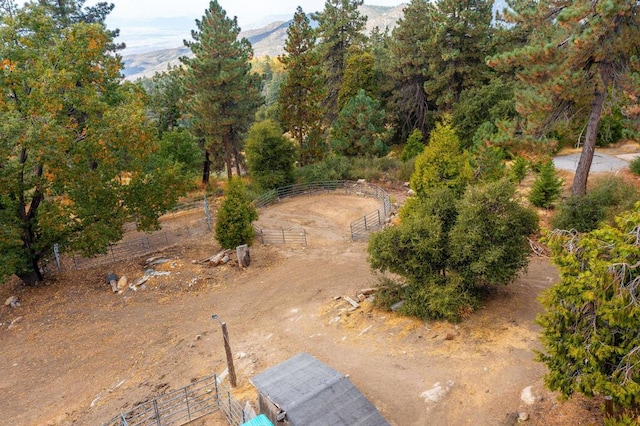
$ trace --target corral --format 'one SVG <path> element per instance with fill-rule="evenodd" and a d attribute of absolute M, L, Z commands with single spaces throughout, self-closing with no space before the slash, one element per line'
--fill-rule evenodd
<path fill-rule="evenodd" d="M 373 309 L 367 302 L 352 312 L 339 296 L 355 296 L 360 289 L 377 285 L 366 261 L 366 244 L 351 241 L 348 223 L 380 207 L 375 199 L 343 195 L 325 194 L 290 199 L 261 211 L 260 224 L 298 225 L 307 229 L 308 246 L 253 246 L 251 267 L 243 272 L 231 266 L 212 268 L 191 262 L 215 253 L 219 248 L 210 235 L 170 247 L 160 253 L 171 261 L 162 266 L 170 275 L 153 278 L 145 291 L 111 294 L 104 285 L 104 268 L 63 272 L 46 286 L 30 290 L 5 285 L 1 296 L 18 295 L 23 303 L 17 308 L 2 307 L 0 336 L 3 354 L 0 411 L 15 424 L 34 425 L 98 424 L 150 397 L 175 389 L 225 368 L 221 333 L 210 315 L 215 312 L 228 324 L 240 385 L 234 392 L 240 401 L 255 401 L 257 394 L 247 379 L 299 352 L 306 352 L 347 375 L 392 425 L 503 424 L 510 413 L 528 412 L 531 424 L 575 424 L 578 418 L 596 418 L 580 402 L 560 407 L 542 385 L 543 366 L 533 361 L 533 349 L 538 348 L 535 315 L 540 308 L 535 298 L 557 277 L 547 258 L 533 257 L 528 273 L 509 287 L 497 291 L 471 319 L 459 325 L 420 322 Z M 116 272 L 133 278 L 142 273 L 142 261 L 134 259 L 110 265 Z M 213 419 L 194 424 L 222 424 Z M 174 225 L 185 218 L 166 219 Z"/>

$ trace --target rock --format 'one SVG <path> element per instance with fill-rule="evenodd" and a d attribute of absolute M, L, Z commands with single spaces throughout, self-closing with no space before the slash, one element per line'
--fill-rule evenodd
<path fill-rule="evenodd" d="M 440 401 L 451 389 L 454 384 L 450 379 L 444 387 L 440 382 L 435 383 L 432 388 L 422 393 L 420 397 L 424 398 L 426 402 L 436 403 Z"/>
<path fill-rule="evenodd" d="M 525 404 L 529 405 L 533 405 L 536 401 L 536 399 L 532 392 L 532 386 L 529 386 L 522 390 L 521 395 L 521 399 Z"/>
<path fill-rule="evenodd" d="M 518 421 L 518 416 L 520 415 L 516 412 L 508 412 L 506 416 L 505 423 L 503 423 L 507 426 L 511 426 L 515 425 Z"/>
<path fill-rule="evenodd" d="M 404 305 L 405 301 L 400 301 L 391 306 L 391 310 L 394 312 L 398 311 L 403 305 Z"/>
<path fill-rule="evenodd" d="M 13 308 L 17 307 L 15 306 L 20 306 L 19 300 L 17 296 L 12 296 L 7 299 L 6 300 L 4 304 L 5 306 L 9 306 Z"/>
<path fill-rule="evenodd" d="M 110 271 L 107 275 L 106 278 L 106 283 L 111 283 L 109 282 L 113 280 L 117 281 L 119 277 L 117 275 Z"/>
<path fill-rule="evenodd" d="M 121 276 L 117 283 L 117 291 L 120 293 L 124 292 L 126 290 L 128 282 L 128 280 L 126 276 Z"/>
<path fill-rule="evenodd" d="M 518 415 L 518 422 L 524 422 L 528 420 L 529 420 L 529 414 L 525 412 L 520 412 Z"/>
<path fill-rule="evenodd" d="M 413 189 L 409 189 L 407 192 L 407 196 L 408 195 L 410 196 L 415 195 L 415 191 Z"/>

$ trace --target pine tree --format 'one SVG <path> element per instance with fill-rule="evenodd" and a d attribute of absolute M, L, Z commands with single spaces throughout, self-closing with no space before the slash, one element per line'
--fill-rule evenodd
<path fill-rule="evenodd" d="M 434 188 L 445 187 L 452 189 L 460 196 L 472 178 L 472 174 L 467 153 L 461 149 L 459 140 L 450 124 L 446 123 L 438 123 L 431 133 L 428 145 L 416 159 L 415 170 L 411 178 L 410 185 L 419 197 L 426 197 L 429 191 Z"/>
<path fill-rule="evenodd" d="M 441 110 L 451 112 L 453 105 L 458 101 L 463 90 L 480 85 L 491 80 L 491 71 L 485 62 L 485 57 L 492 53 L 491 47 L 492 31 L 491 25 L 493 0 L 438 0 L 434 5 L 429 7 L 429 19 L 432 30 L 426 41 L 419 46 L 428 65 L 425 83 L 425 91 Z"/>
<path fill-rule="evenodd" d="M 260 94 L 260 77 L 251 71 L 250 61 L 253 55 L 252 47 L 246 38 L 238 39 L 240 29 L 237 24 L 237 19 L 228 18 L 218 2 L 214 0 L 209 5 L 202 20 L 196 20 L 196 30 L 192 30 L 192 41 L 185 41 L 185 46 L 189 47 L 194 55 L 193 58 L 180 58 L 186 67 L 186 77 L 185 82 L 195 126 L 197 131 L 205 137 L 207 151 L 214 153 L 223 152 L 228 177 L 231 178 L 234 164 L 239 176 L 242 159 L 240 155 L 240 134 L 247 131 L 262 100 Z"/>
<path fill-rule="evenodd" d="M 634 66 L 640 46 L 640 4 L 634 0 L 590 1 L 583 0 L 570 2 L 555 0 L 545 0 L 533 5 L 524 3 L 505 16 L 513 22 L 527 22 L 527 28 L 534 27 L 535 31 L 526 32 L 527 44 L 497 56 L 491 60 L 492 65 L 508 65 L 516 67 L 519 77 L 524 84 L 518 94 L 518 113 L 528 121 L 518 129 L 531 139 L 538 139 L 549 134 L 558 121 L 573 122 L 574 126 L 585 129 L 583 149 L 573 182 L 573 195 L 582 195 L 586 193 L 587 181 L 593 157 L 600 121 L 608 94 L 612 88 L 622 88 L 621 93 L 632 97 L 637 95 L 640 80 L 637 74 L 629 72 Z"/>
<path fill-rule="evenodd" d="M 560 197 L 563 181 L 562 179 L 556 176 L 555 170 L 553 162 L 549 161 L 541 166 L 539 175 L 534 182 L 531 191 L 529 195 L 529 199 L 533 205 L 543 208 L 550 208 L 555 201 Z"/>
<path fill-rule="evenodd" d="M 378 91 L 375 70 L 375 57 L 370 53 L 356 48 L 352 48 L 346 62 L 343 80 L 343 83 L 340 89 L 338 99 L 338 105 L 341 110 L 351 98 L 357 95 L 359 90 L 364 89 L 367 95 L 373 98 L 377 98 Z"/>
<path fill-rule="evenodd" d="M 322 53 L 325 79 L 326 95 L 324 104 L 325 110 L 325 118 L 328 123 L 332 123 L 337 116 L 339 111 L 338 98 L 343 82 L 344 73 L 350 47 L 362 45 L 365 39 L 363 32 L 368 17 L 360 15 L 358 8 L 363 4 L 363 0 L 326 0 L 324 10 L 311 16 L 318 22 L 317 32 L 321 40 L 319 47 Z"/>
<path fill-rule="evenodd" d="M 294 168 L 296 157 L 296 150 L 292 140 L 283 134 L 279 125 L 275 121 L 267 120 L 253 124 L 249 132 L 245 149 L 250 173 L 253 180 L 261 190 L 265 191 L 274 189 L 294 183 Z"/>
<path fill-rule="evenodd" d="M 638 348 L 638 332 L 640 328 L 640 306 L 638 294 L 640 248 L 638 239 L 640 212 L 637 207 L 617 218 L 615 225 L 604 225 L 599 229 L 583 234 L 565 231 L 553 233 L 547 237 L 546 242 L 553 252 L 552 259 L 560 274 L 560 281 L 545 292 L 541 301 L 545 309 L 537 321 L 543 328 L 540 340 L 544 349 L 537 357 L 549 369 L 543 380 L 551 390 L 560 392 L 565 398 L 577 393 L 590 397 L 601 395 L 610 395 L 619 406 L 636 410 L 640 401 L 640 352 Z M 633 424 L 637 422 L 633 420 L 617 424 Z"/>
<path fill-rule="evenodd" d="M 431 31 L 429 7 L 425 0 L 413 0 L 403 9 L 404 14 L 393 31 L 389 43 L 390 57 L 391 55 L 389 75 L 392 86 L 390 106 L 400 140 L 406 140 L 409 134 L 415 129 L 420 130 L 425 137 L 429 134 L 430 128 L 427 118 L 428 111 L 434 108 L 434 104 L 429 104 L 424 86 L 426 81 L 427 59 L 420 48 L 420 44 L 424 42 L 430 37 Z"/>
<path fill-rule="evenodd" d="M 287 74 L 278 94 L 279 117 L 300 147 L 300 160 L 302 165 L 310 164 L 322 157 L 324 150 L 316 136 L 320 134 L 323 112 L 321 104 L 324 97 L 324 90 L 322 82 L 322 73 L 319 54 L 316 49 L 316 39 L 315 32 L 311 27 L 309 18 L 299 6 L 287 31 L 287 38 L 284 48 L 287 54 L 279 57 Z"/>
<path fill-rule="evenodd" d="M 389 136 L 385 126 L 385 112 L 379 108 L 379 102 L 366 95 L 362 88 L 345 106 L 340 113 L 332 128 L 329 142 L 333 151 L 341 155 L 362 157 L 367 156 L 385 156 L 389 150 L 388 142 Z"/>
<path fill-rule="evenodd" d="M 415 129 L 411 134 L 407 140 L 406 144 L 402 152 L 400 159 L 403 161 L 407 161 L 419 155 L 424 150 L 425 146 L 423 140 L 423 136 L 421 130 Z"/>

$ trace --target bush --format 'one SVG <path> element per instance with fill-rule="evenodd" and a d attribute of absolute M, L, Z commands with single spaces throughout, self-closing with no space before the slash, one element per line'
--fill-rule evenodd
<path fill-rule="evenodd" d="M 244 244 L 252 245 L 254 237 L 254 233 L 252 225 L 253 221 L 258 219 L 258 214 L 248 198 L 244 183 L 238 178 L 234 178 L 228 182 L 226 196 L 221 205 L 217 215 L 217 220 L 215 230 L 217 240 L 224 249 L 232 249 Z"/>
<path fill-rule="evenodd" d="M 548 209 L 548 208 L 552 207 L 553 203 L 558 199 L 561 193 L 563 181 L 562 179 L 556 176 L 553 163 L 550 161 L 540 166 L 540 172 L 533 184 L 533 186 L 529 195 L 529 200 L 534 206 Z"/>
<path fill-rule="evenodd" d="M 472 311 L 480 299 L 479 289 L 488 285 L 508 284 L 527 264 L 530 248 L 526 237 L 537 229 L 537 218 L 534 212 L 523 207 L 513 200 L 515 188 L 507 179 L 481 187 L 471 187 L 459 201 L 456 189 L 443 187 L 430 189 L 423 197 L 411 197 L 400 211 L 400 224 L 372 235 L 368 247 L 368 260 L 373 270 L 392 273 L 401 276 L 408 284 L 400 288 L 391 285 L 381 296 L 389 303 L 404 300 L 405 304 L 401 311 L 421 318 L 459 320 Z"/>
<path fill-rule="evenodd" d="M 348 158 L 340 156 L 329 156 L 322 161 L 307 166 L 301 167 L 296 170 L 296 182 L 301 183 L 306 183 L 320 181 L 343 180 L 350 178 L 352 165 Z"/>
<path fill-rule="evenodd" d="M 408 315 L 417 317 L 421 319 L 442 320 L 457 322 L 467 318 L 479 305 L 478 297 L 467 290 L 460 276 L 452 275 L 445 277 L 431 277 L 430 281 L 421 285 L 415 284 L 405 288 L 405 302 L 398 312 Z"/>
<path fill-rule="evenodd" d="M 529 168 L 529 164 L 527 160 L 521 156 L 517 156 L 513 161 L 511 165 L 511 175 L 512 179 L 515 183 L 520 184 L 524 179 Z"/>
<path fill-rule="evenodd" d="M 640 200 L 640 195 L 634 185 L 619 177 L 608 176 L 594 180 L 593 185 L 585 196 L 571 196 L 557 205 L 557 213 L 551 221 L 553 228 L 568 230 L 574 229 L 580 232 L 588 232 L 597 228 L 602 221 L 609 220 L 626 210 L 630 210 L 636 202 Z"/>
<path fill-rule="evenodd" d="M 640 176 L 640 156 L 638 156 L 631 161 L 629 165 L 630 170 L 634 175 L 639 176 Z"/>
<path fill-rule="evenodd" d="M 558 391 L 565 397 L 578 393 L 591 397 L 595 395 L 610 395 L 619 407 L 635 409 L 640 405 L 640 352 L 638 348 L 638 331 L 640 327 L 640 307 L 638 301 L 638 284 L 640 276 L 637 235 L 640 218 L 640 204 L 632 210 L 618 217 L 613 226 L 607 225 L 588 233 L 553 232 L 545 241 L 553 253 L 552 259 L 560 274 L 560 281 L 546 291 L 541 301 L 545 309 L 537 320 L 543 329 L 540 339 L 545 352 L 538 354 L 538 359 L 549 369 L 543 380 L 552 391 Z"/>
<path fill-rule="evenodd" d="M 423 140 L 423 133 L 419 129 L 415 129 L 410 135 L 400 157 L 401 161 L 407 161 L 412 159 L 416 157 L 423 151 L 425 146 Z"/>

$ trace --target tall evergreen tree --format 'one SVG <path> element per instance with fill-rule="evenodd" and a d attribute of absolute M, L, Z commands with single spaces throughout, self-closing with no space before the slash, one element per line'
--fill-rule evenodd
<path fill-rule="evenodd" d="M 430 37 L 431 29 L 428 5 L 425 0 L 412 0 L 404 9 L 404 14 L 393 31 L 389 44 L 389 48 L 391 56 L 390 78 L 393 87 L 390 105 L 395 121 L 400 140 L 404 141 L 414 129 L 420 130 L 424 136 L 429 134 L 429 126 L 426 115 L 433 105 L 429 105 L 425 89 L 427 61 L 420 48 L 420 43 L 424 42 Z"/>
<path fill-rule="evenodd" d="M 322 12 L 317 13 L 312 16 L 318 23 L 317 31 L 321 41 L 319 46 L 323 55 L 323 62 L 325 70 L 325 86 L 327 91 L 324 104 L 326 112 L 325 118 L 329 124 L 337 117 L 339 110 L 338 99 L 343 80 L 349 49 L 353 45 L 357 46 L 363 43 L 365 39 L 363 31 L 366 25 L 367 17 L 360 14 L 358 7 L 363 4 L 363 0 L 327 0 Z"/>
<path fill-rule="evenodd" d="M 343 83 L 339 91 L 338 106 L 342 109 L 349 100 L 358 94 L 358 90 L 364 89 L 367 95 L 373 98 L 377 98 L 378 91 L 375 70 L 375 57 L 370 53 L 356 48 L 352 48 L 346 63 L 343 79 Z"/>
<path fill-rule="evenodd" d="M 485 62 L 485 56 L 492 54 L 491 47 L 492 29 L 491 25 L 493 0 L 439 0 L 433 5 L 429 5 L 430 23 L 432 30 L 429 37 L 420 46 L 428 65 L 425 89 L 430 99 L 434 100 L 440 109 L 450 112 L 464 90 L 471 87 L 478 86 L 490 80 L 490 69 Z"/>
<path fill-rule="evenodd" d="M 322 81 L 321 58 L 316 49 L 316 36 L 309 19 L 300 6 L 294 15 L 293 21 L 287 31 L 287 39 L 284 48 L 287 54 L 279 57 L 285 68 L 287 74 L 285 80 L 281 86 L 278 99 L 280 119 L 297 142 L 300 148 L 300 160 L 303 165 L 309 164 L 322 157 L 324 150 L 320 144 L 319 138 L 323 115 L 322 102 L 324 98 L 324 91 Z"/>
<path fill-rule="evenodd" d="M 331 130 L 330 144 L 334 152 L 347 156 L 385 156 L 389 150 L 388 142 L 389 136 L 385 124 L 385 112 L 380 109 L 378 101 L 368 96 L 363 88 L 345 105 Z"/>
<path fill-rule="evenodd" d="M 573 182 L 573 195 L 582 195 L 586 193 L 588 175 L 593 158 L 600 121 L 608 94 L 612 88 L 622 88 L 621 93 L 636 96 L 640 85 L 638 74 L 629 72 L 632 67 L 637 67 L 637 56 L 640 52 L 640 5 L 636 0 L 586 1 L 543 0 L 532 6 L 526 4 L 505 15 L 506 19 L 516 22 L 527 22 L 537 30 L 529 32 L 526 46 L 517 48 L 493 58 L 492 64 L 505 64 L 517 67 L 519 77 L 524 84 L 518 94 L 518 112 L 529 121 L 519 129 L 533 138 L 539 139 L 549 133 L 552 125 L 560 120 L 573 121 L 585 129 L 583 149 Z"/>
<path fill-rule="evenodd" d="M 185 113 L 184 108 L 184 69 L 177 67 L 172 67 L 161 73 L 157 73 L 151 78 L 146 87 L 149 94 L 149 106 L 150 114 L 157 124 L 158 138 L 162 138 L 163 133 L 173 130 L 178 127 Z"/>
<path fill-rule="evenodd" d="M 185 41 L 185 46 L 189 47 L 194 55 L 193 58 L 180 58 L 187 68 L 185 82 L 194 119 L 194 127 L 205 137 L 207 150 L 212 153 L 223 152 L 228 177 L 231 178 L 234 165 L 239 176 L 242 159 L 240 155 L 240 134 L 247 130 L 253 121 L 255 113 L 261 101 L 260 90 L 260 77 L 251 71 L 250 61 L 253 55 L 252 47 L 246 38 L 237 39 L 240 32 L 236 18 L 230 19 L 216 0 L 209 3 L 202 20 L 196 20 L 196 30 L 192 30 L 193 41 Z"/>

